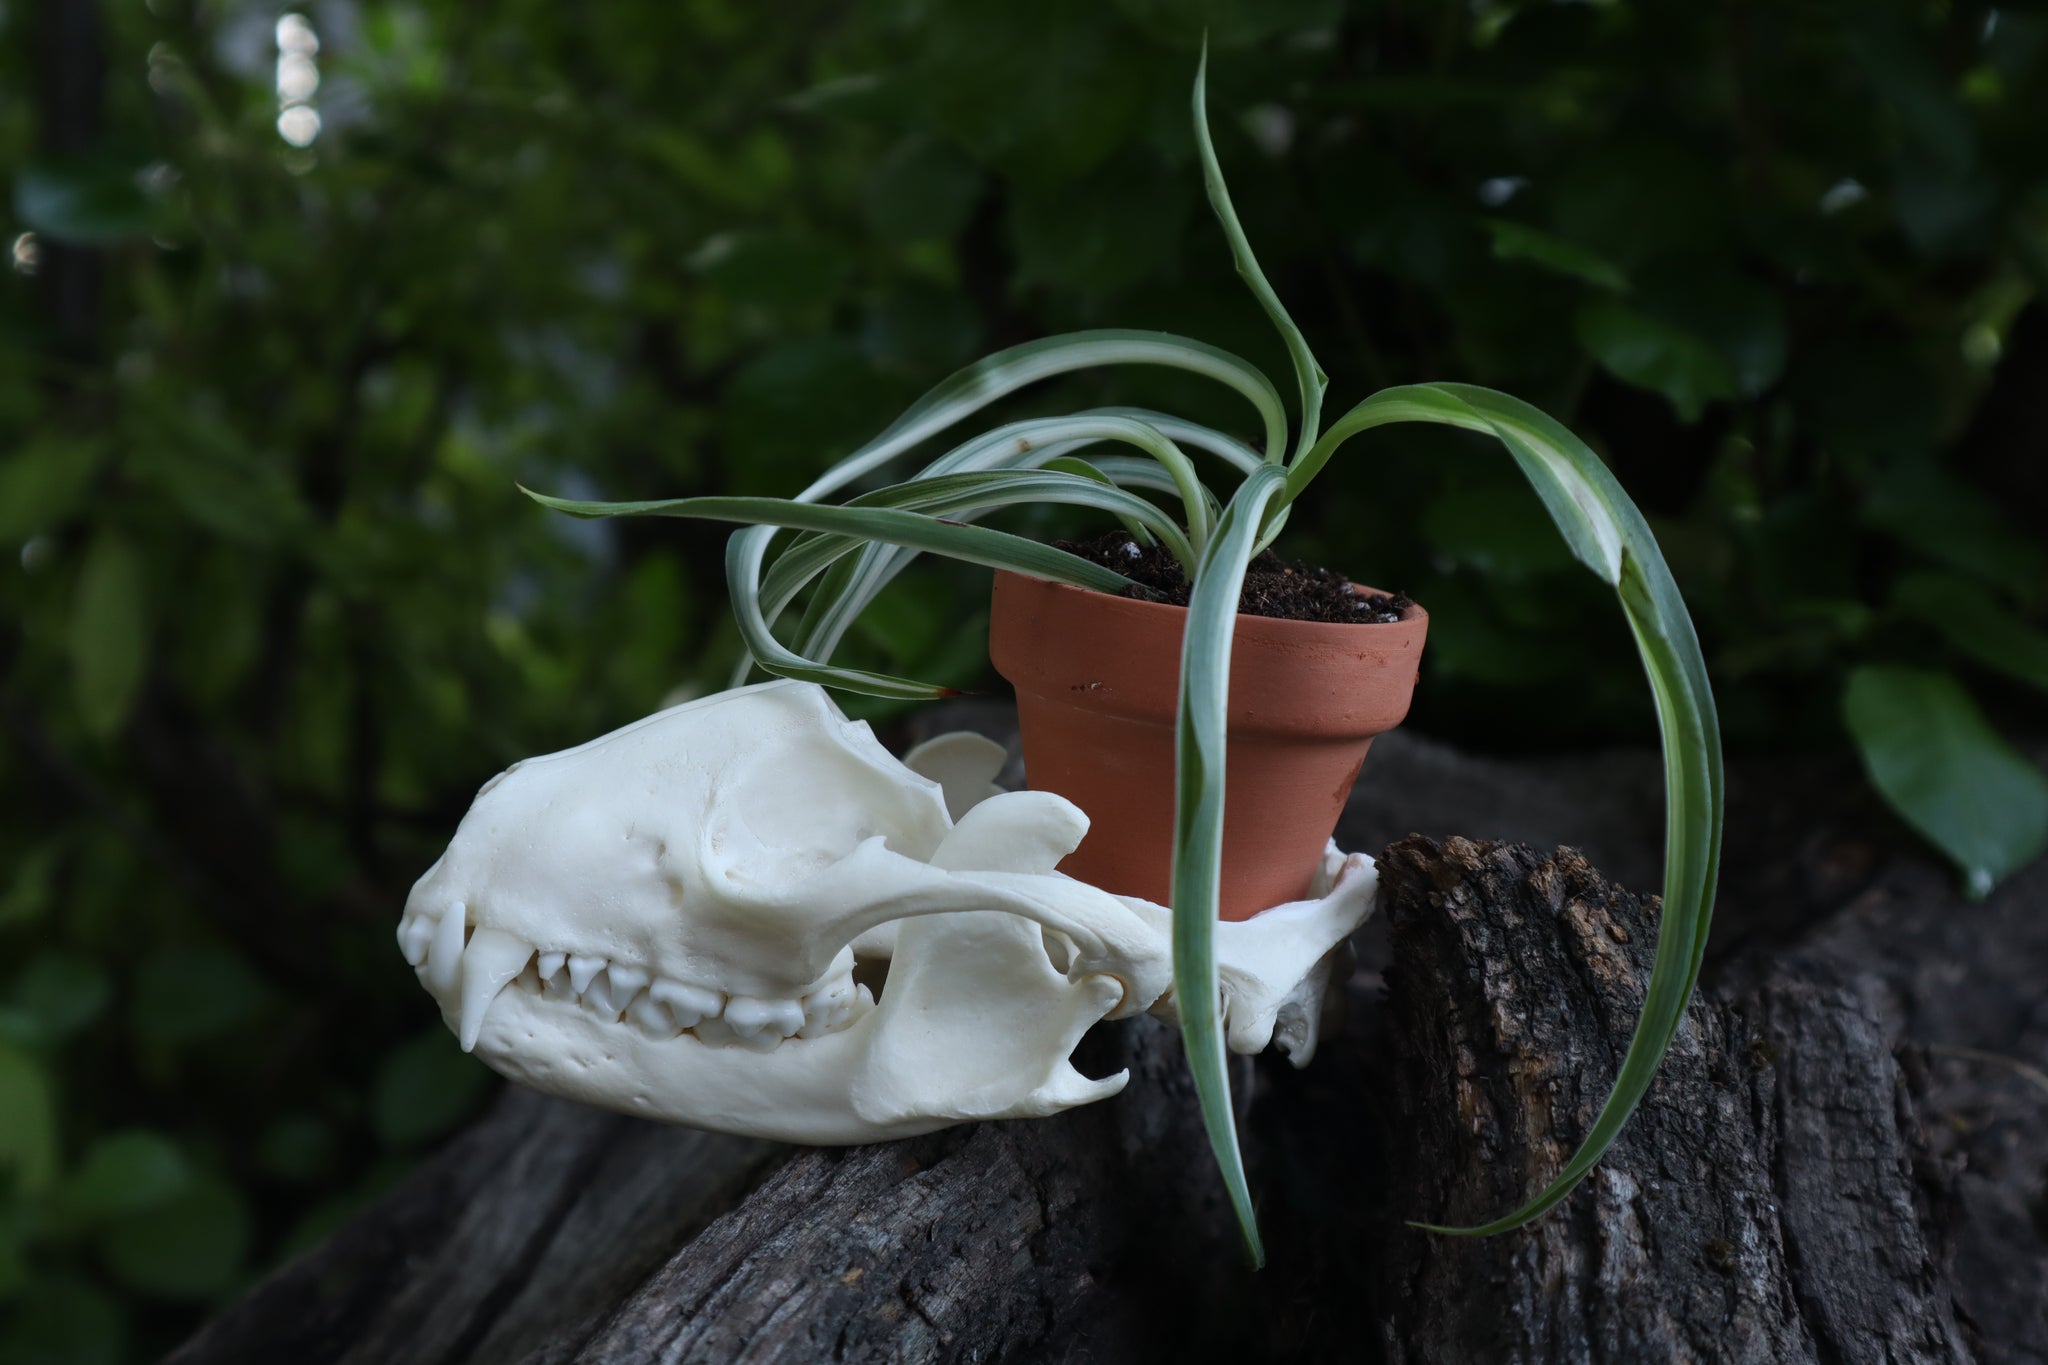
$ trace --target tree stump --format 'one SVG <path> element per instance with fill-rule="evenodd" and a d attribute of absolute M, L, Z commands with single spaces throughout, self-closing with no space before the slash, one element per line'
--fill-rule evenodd
<path fill-rule="evenodd" d="M 874 1148 L 798 1150 L 650 1125 L 516 1092 L 372 1211 L 249 1294 L 171 1358 L 182 1364 L 275 1359 L 303 1362 L 999 1361 L 2048 1361 L 2048 955 L 2048 867 L 2037 866 L 1974 906 L 1856 795 L 1851 774 L 1819 765 L 1736 769 L 1716 961 L 1648 1098 L 1595 1175 L 1541 1223 L 1495 1239 L 1448 1238 L 1410 1230 L 1407 1221 L 1474 1222 L 1505 1212 L 1541 1187 L 1593 1118 L 1633 1028 L 1654 943 L 1655 903 L 1617 886 L 1571 849 L 1537 853 L 1589 811 L 1585 842 L 1639 883 L 1655 869 L 1654 765 L 1638 755 L 1536 765 L 1488 762 L 1391 736 L 1346 820 L 1350 846 L 1381 844 L 1419 822 L 1494 838 L 1397 838 L 1382 856 L 1382 913 L 1362 934 L 1346 1019 L 1303 1073 L 1265 1057 L 1238 1076 L 1248 1160 L 1273 1261 L 1262 1275 L 1245 1269 L 1199 1129 L 1175 1037 L 1149 1020 L 1101 1028 L 1084 1043 L 1084 1071 L 1134 1070 L 1123 1096 L 1048 1120 L 987 1124 Z"/>

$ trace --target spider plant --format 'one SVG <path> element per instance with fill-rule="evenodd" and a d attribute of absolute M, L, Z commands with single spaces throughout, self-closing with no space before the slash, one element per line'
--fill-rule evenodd
<path fill-rule="evenodd" d="M 736 682 L 755 664 L 771 673 L 888 698 L 934 698 L 949 690 L 830 662 L 844 633 L 880 590 L 922 552 L 1113 593 L 1131 586 L 1121 574 L 1050 546 L 974 523 L 985 514 L 1020 503 L 1064 503 L 1114 514 L 1140 539 L 1168 547 L 1193 582 L 1180 674 L 1172 891 L 1174 970 L 1186 1049 L 1209 1138 L 1255 1264 L 1264 1260 L 1232 1116 L 1212 938 L 1219 893 L 1225 784 L 1226 696 L 1237 602 L 1248 564 L 1283 528 L 1289 509 L 1349 440 L 1379 426 L 1422 421 L 1492 436 L 1526 475 L 1577 560 L 1615 589 L 1647 672 L 1661 728 L 1667 799 L 1664 894 L 1654 964 L 1640 1020 L 1611 1092 L 1577 1152 L 1530 1201 L 1485 1226 L 1434 1230 L 1478 1234 L 1514 1229 L 1559 1203 L 1600 1158 L 1642 1098 L 1680 1023 L 1703 956 L 1718 867 L 1723 797 L 1718 727 L 1706 671 L 1688 614 L 1646 521 L 1601 460 L 1575 435 L 1534 407 L 1496 391 L 1455 383 L 1408 384 L 1376 392 L 1326 427 L 1321 416 L 1327 378 L 1258 264 L 1233 208 L 1207 127 L 1204 53 L 1193 88 L 1193 122 L 1208 198 L 1242 277 L 1283 339 L 1295 374 L 1297 419 L 1293 423 L 1273 382 L 1238 356 L 1196 340 L 1152 331 L 1096 330 L 1051 337 L 1000 351 L 946 378 L 884 430 L 792 498 L 716 497 L 597 503 L 529 494 L 546 506 L 581 517 L 655 515 L 741 524 L 726 553 L 732 604 L 749 653 Z M 1015 421 L 958 443 L 909 478 L 825 502 L 1005 396 L 1048 377 L 1109 364 L 1167 366 L 1201 375 L 1241 394 L 1263 427 L 1258 449 L 1216 429 L 1153 410 L 1118 408 Z M 1190 451 L 1212 458 L 1241 476 L 1226 501 L 1199 475 Z M 807 589 L 808 602 L 787 645 L 774 628 Z M 771 543 L 781 529 L 800 532 L 770 560 Z"/>

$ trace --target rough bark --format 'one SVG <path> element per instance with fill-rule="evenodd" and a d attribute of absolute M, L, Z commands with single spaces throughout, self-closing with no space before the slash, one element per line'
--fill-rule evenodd
<path fill-rule="evenodd" d="M 1142 1018 L 1089 1039 L 1082 1062 L 1098 1074 L 1129 1066 L 1141 1103 L 1097 1105 L 1043 1121 L 981 1124 L 909 1141 L 846 1149 L 793 1150 L 622 1118 L 512 1090 L 496 1112 L 335 1241 L 272 1279 L 170 1358 L 177 1365 L 264 1360 L 359 1365 L 539 1365 L 543 1362 L 940 1361 L 1034 1358 L 1047 1351 L 1074 1362 L 1132 1360 L 1173 1337 L 1155 1325 L 1172 1317 L 1171 1296 L 1200 1289 L 1181 1274 L 1157 1274 L 1152 1245 L 1229 1246 L 1221 1202 L 1203 1194 L 1206 1156 L 1170 1030 Z"/>
<path fill-rule="evenodd" d="M 1936 1256 L 1922 1232 L 1915 1164 L 1925 1153 L 1879 1016 L 1853 990 L 1781 975 L 1736 999 L 1697 997 L 1648 1098 L 1583 1191 L 1535 1226 L 1493 1239 L 1453 1239 L 1405 1231 L 1390 1257 L 1390 1299 L 1380 1327 L 1389 1360 L 1641 1361 L 1654 1359 L 1955 1361 L 1968 1359 Z M 1513 1207 L 1563 1163 L 1603 1101 L 1641 1005 L 1655 919 L 1649 906 L 1602 879 L 1570 849 L 1545 858 L 1524 846 L 1407 840 L 1390 847 L 1381 867 L 1394 949 L 1388 1019 L 1398 1111 L 1418 1126 L 1393 1147 L 1392 1188 L 1413 1194 L 1410 1216 L 1473 1225 Z"/>
<path fill-rule="evenodd" d="M 1174 1038 L 1153 1024 L 1102 1029 L 1083 1046 L 1090 1071 L 1134 1066 L 1125 1096 L 1047 1121 L 985 1125 L 874 1148 L 803 1152 L 647 1125 L 520 1093 L 327 1245 L 258 1288 L 176 1356 L 177 1361 L 597 1362 L 827 1360 L 2048 1361 L 2048 912 L 2048 866 L 2037 866 L 1977 905 L 1861 797 L 1852 773 L 1813 763 L 1736 767 L 1716 942 L 1722 953 L 1637 1118 L 1588 1183 L 1537 1226 L 1491 1240 L 1446 1239 L 1409 1230 L 1407 1220 L 1475 1221 L 1506 1211 L 1542 1185 L 1594 1116 L 1632 1031 L 1654 942 L 1655 908 L 1555 843 L 1583 843 L 1627 885 L 1653 886 L 1661 831 L 1655 763 L 1629 754 L 1541 764 L 1487 762 L 1399 738 L 1381 744 L 1340 837 L 1359 848 L 1424 829 L 1386 851 L 1384 913 L 1361 936 L 1347 1019 L 1303 1073 L 1267 1058 L 1238 1077 L 1248 1158 L 1273 1261 L 1264 1275 L 1245 1274 L 1201 1142 Z"/>

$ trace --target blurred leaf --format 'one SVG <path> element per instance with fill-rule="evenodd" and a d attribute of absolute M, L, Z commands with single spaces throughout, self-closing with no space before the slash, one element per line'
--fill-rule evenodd
<path fill-rule="evenodd" d="M 335 1135 L 328 1125 L 310 1114 L 293 1114 L 279 1118 L 266 1127 L 256 1145 L 257 1158 L 265 1173 L 279 1179 L 298 1182 L 314 1181 L 333 1166 L 336 1155 Z"/>
<path fill-rule="evenodd" d="M 1643 271 L 1639 281 L 1642 302 L 1651 313 L 1711 345 L 1729 365 L 1737 389 L 1743 396 L 1756 397 L 1776 382 L 1785 369 L 1789 346 L 1787 317 L 1779 295 L 1725 262 L 1713 259 L 1675 258 Z"/>
<path fill-rule="evenodd" d="M 1726 360 L 1712 347 L 1693 334 L 1646 315 L 1615 299 L 1602 298 L 1589 301 L 1576 313 L 1575 328 L 1579 341 L 1611 374 L 1628 383 L 1665 394 L 1685 422 L 1697 421 L 1708 401 L 1733 398 L 1737 391 L 1736 375 Z"/>
<path fill-rule="evenodd" d="M 286 543 L 305 535 L 312 518 L 291 483 L 286 463 L 244 448 L 231 434 L 186 422 L 183 428 L 129 452 L 133 466 L 199 526 L 242 544 L 261 547 Z"/>
<path fill-rule="evenodd" d="M 1567 569 L 1572 565 L 1570 551 L 1542 517 L 1542 506 L 1526 484 L 1466 473 L 1431 497 L 1422 512 L 1421 526 L 1434 552 L 1460 565 L 1515 578 Z"/>
<path fill-rule="evenodd" d="M 1867 665 L 1851 671 L 1843 699 L 1844 717 L 1874 785 L 1904 820 L 1948 855 L 1962 869 L 1969 892 L 1977 897 L 2048 848 L 2048 778 L 1993 731 L 1965 690 L 1947 673 L 1899 666 Z"/>
<path fill-rule="evenodd" d="M 147 662 L 149 626 L 143 561 L 132 545 L 114 532 L 102 532 L 89 547 L 73 601 L 69 640 L 77 705 L 88 732 L 100 737 L 110 736 L 122 726 L 144 677 Z"/>
<path fill-rule="evenodd" d="M 2022 601 L 2035 602 L 2048 596 L 2048 544 L 2014 526 L 1999 506 L 1946 471 L 1922 462 L 1902 462 L 1883 473 L 1872 485 L 1862 509 L 1863 520 L 1942 564 L 1976 575 L 2010 591 Z"/>
<path fill-rule="evenodd" d="M 1906 575 L 1896 586 L 1893 599 L 1895 607 L 1935 626 L 1954 646 L 1981 663 L 2023 683 L 2048 691 L 2048 633 L 2034 627 L 2007 609 L 1977 581 L 1952 574 L 1924 571 Z"/>
<path fill-rule="evenodd" d="M 862 201 L 867 219 L 877 235 L 889 240 L 953 239 L 965 225 L 976 201 L 984 194 L 985 178 L 961 153 L 924 135 L 904 139 L 883 159 L 868 182 Z"/>
<path fill-rule="evenodd" d="M 98 1245 L 110 1271 L 125 1286 L 149 1295 L 169 1299 L 208 1299 L 231 1286 L 242 1271 L 251 1242 L 251 1218 L 245 1199 L 232 1185 L 214 1175 L 195 1176 L 181 1191 L 148 1207 L 112 1218 L 100 1234 Z"/>
<path fill-rule="evenodd" d="M 65 1205 L 78 1216 L 95 1222 L 155 1207 L 184 1192 L 194 1177 L 190 1165 L 174 1140 L 154 1130 L 137 1129 L 102 1137 L 88 1149 L 78 1169 L 67 1179 L 64 1190 Z"/>
<path fill-rule="evenodd" d="M 9 1322 L 0 1331 L 0 1365 L 117 1365 L 126 1357 L 126 1311 L 122 1304 L 97 1288 L 75 1281 L 39 1284 L 10 1304 Z"/>
<path fill-rule="evenodd" d="M 1909 11 L 1884 5 L 1860 8 L 1853 23 L 1845 24 L 1841 39 L 1874 88 L 1892 108 L 1904 129 L 1924 153 L 1947 168 L 1961 170 L 1969 165 L 1975 157 L 1975 134 L 1970 116 L 1939 67 L 1925 34 L 1916 34 L 1901 16 Z"/>
<path fill-rule="evenodd" d="M 62 1039 L 100 1015 L 113 991 L 106 969 L 92 959 L 53 948 L 35 955 L 15 977 L 9 998 L 11 1004 L 33 1020 L 42 1039 L 53 1043 Z"/>
<path fill-rule="evenodd" d="M 51 1088 L 41 1062 L 33 1055 L 0 1038 L 0 1114 L 6 1121 L 0 1124 L 0 1172 L 9 1172 L 21 1188 L 32 1193 L 44 1187 L 55 1173 L 57 1157 L 57 1117 Z"/>
<path fill-rule="evenodd" d="M 185 1045 L 214 1037 L 248 1020 L 268 995 L 264 982 L 238 953 L 215 945 L 171 943 L 153 952 L 138 968 L 130 1008 L 131 1026 L 140 1040 L 159 1046 Z"/>
<path fill-rule="evenodd" d="M 1010 224 L 1016 248 L 1015 286 L 1044 286 L 1066 297 L 1083 299 L 1102 292 L 1128 288 L 1148 278 L 1176 275 L 1182 227 L 1194 207 L 1197 182 L 1185 172 L 1157 166 L 1152 160 L 1119 158 L 1072 186 L 1071 194 L 1023 196 L 1011 205 Z"/>
<path fill-rule="evenodd" d="M 24 225 L 55 240 L 83 244 L 103 243 L 149 230 L 154 205 L 143 187 L 142 170 L 136 163 L 105 155 L 51 159 L 25 167 L 17 175 L 14 186 L 14 212 Z"/>
<path fill-rule="evenodd" d="M 0 465 L 0 543 L 18 542 L 38 532 L 51 530 L 79 510 L 103 458 L 102 446 L 65 440 L 49 439 L 12 451 Z"/>
<path fill-rule="evenodd" d="M 51 903 L 55 870 L 61 849 L 53 843 L 32 848 L 13 862 L 10 878 L 0 893 L 0 930 L 31 923 L 45 915 Z"/>
<path fill-rule="evenodd" d="M 723 234 L 702 248 L 692 262 L 706 281 L 739 305 L 779 312 L 829 308 L 849 265 L 844 251 L 831 241 L 790 232 Z"/>
<path fill-rule="evenodd" d="M 1493 218 L 1485 221 L 1492 235 L 1492 252 L 1496 259 L 1526 261 L 1552 271 L 1607 290 L 1622 292 L 1628 289 L 1628 279 L 1618 267 L 1597 253 L 1558 236 L 1512 220 Z"/>
<path fill-rule="evenodd" d="M 1115 8 L 1142 31 L 1162 41 L 1176 41 L 1187 49 L 1206 38 L 1212 50 L 1221 52 L 1246 47 L 1283 35 L 1291 35 L 1301 42 L 1313 42 L 1344 17 L 1341 0 L 1216 0 L 1194 7 L 1177 0 L 1115 0 Z"/>
<path fill-rule="evenodd" d="M 380 1141 L 391 1147 L 413 1146 L 448 1132 L 468 1116 L 492 1084 L 492 1075 L 481 1062 L 462 1052 L 448 1029 L 437 1024 L 390 1054 L 377 1075 L 372 1102 L 372 1125 Z"/>
<path fill-rule="evenodd" d="M 1988 247 L 1995 228 L 1994 216 L 1999 206 L 1998 187 L 1977 175 L 1956 173 L 1911 160 L 1899 168 L 1893 188 L 1893 204 L 1900 225 L 1909 240 L 1922 254 L 1939 260 Z"/>

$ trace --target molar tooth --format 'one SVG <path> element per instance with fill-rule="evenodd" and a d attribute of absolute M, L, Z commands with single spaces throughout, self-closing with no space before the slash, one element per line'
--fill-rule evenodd
<path fill-rule="evenodd" d="M 673 1013 L 677 1027 L 684 1029 L 696 1028 L 703 1021 L 719 1018 L 724 1008 L 724 999 L 718 992 L 665 978 L 656 978 L 648 989 L 651 999 L 668 1007 Z"/>
<path fill-rule="evenodd" d="M 654 1000 L 649 993 L 644 992 L 635 996 L 626 1011 L 626 1017 L 644 1031 L 655 1037 L 664 1039 L 674 1037 L 678 1031 L 674 1018 L 668 1006 Z"/>
<path fill-rule="evenodd" d="M 810 1038 L 838 1031 L 852 1021 L 858 1001 L 852 975 L 848 973 L 834 978 L 804 997 L 801 1003 L 803 1025 L 797 1032 L 797 1037 Z"/>
<path fill-rule="evenodd" d="M 782 999 L 765 999 L 734 995 L 727 1002 L 724 1016 L 735 1034 L 744 1040 L 766 1035 L 780 1038 L 796 1034 L 804 1025 L 803 1009 L 797 1001 Z"/>
<path fill-rule="evenodd" d="M 701 1042 L 713 1046 L 723 1046 L 738 1042 L 739 1038 L 728 1021 L 721 1016 L 711 1016 L 703 1019 L 696 1024 L 693 1031 Z"/>
<path fill-rule="evenodd" d="M 567 962 L 572 990 L 579 995 L 586 993 L 595 975 L 607 966 L 607 959 L 596 956 L 572 955 L 567 958 Z"/>
<path fill-rule="evenodd" d="M 454 901 L 445 909 L 433 932 L 430 952 L 426 966 L 428 986 L 438 996 L 454 990 L 459 983 L 467 912 L 465 902 Z"/>
<path fill-rule="evenodd" d="M 505 985 L 524 970 L 534 953 L 532 945 L 506 932 L 488 928 L 477 928 L 461 958 L 462 981 L 459 1038 L 463 1051 L 472 1051 L 489 1008 Z"/>
<path fill-rule="evenodd" d="M 539 954 L 537 961 L 538 976 L 544 981 L 553 977 L 564 968 L 568 955 L 561 952 L 548 952 Z"/>

